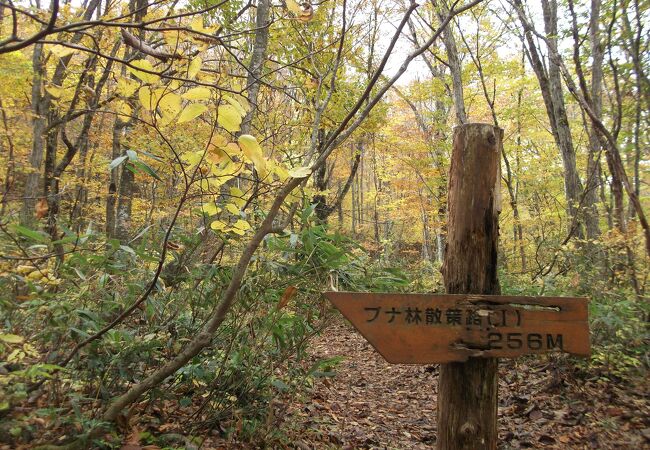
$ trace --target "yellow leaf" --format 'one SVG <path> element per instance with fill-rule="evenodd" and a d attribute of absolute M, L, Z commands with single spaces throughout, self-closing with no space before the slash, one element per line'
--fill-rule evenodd
<path fill-rule="evenodd" d="M 45 89 L 52 97 L 56 98 L 60 98 L 64 91 L 63 87 L 59 87 L 54 85 L 51 85 L 45 88 Z"/>
<path fill-rule="evenodd" d="M 256 169 L 263 178 L 267 173 L 266 166 L 266 162 L 263 156 L 262 150 L 254 136 L 248 135 L 242 135 L 238 138 L 238 142 L 242 150 L 248 159 L 253 162 Z"/>
<path fill-rule="evenodd" d="M 35 270 L 37 270 L 35 266 L 27 265 L 18 265 L 15 270 L 16 273 L 20 274 L 24 274 L 29 273 Z"/>
<path fill-rule="evenodd" d="M 223 98 L 226 101 L 236 109 L 239 114 L 243 117 L 246 115 L 246 111 L 239 101 L 228 95 L 224 95 Z"/>
<path fill-rule="evenodd" d="M 56 44 L 50 48 L 51 53 L 58 57 L 59 58 L 63 58 L 76 52 L 76 49 L 68 47 L 58 44 Z"/>
<path fill-rule="evenodd" d="M 119 78 L 117 82 L 117 89 L 118 93 L 124 97 L 130 97 L 138 89 L 139 85 L 136 81 L 126 78 Z"/>
<path fill-rule="evenodd" d="M 227 224 L 222 221 L 218 220 L 214 220 L 210 225 L 210 227 L 212 230 L 219 231 L 223 231 L 227 228 Z"/>
<path fill-rule="evenodd" d="M 289 179 L 289 174 L 287 170 L 284 166 L 284 165 L 280 163 L 276 163 L 273 167 L 273 171 L 277 176 L 280 181 L 285 181 L 288 177 Z"/>
<path fill-rule="evenodd" d="M 131 115 L 132 115 L 132 109 L 131 107 L 127 102 L 123 101 L 120 101 L 116 102 L 116 111 L 118 114 L 118 118 L 121 120 L 125 121 L 129 120 Z"/>
<path fill-rule="evenodd" d="M 211 203 L 206 203 L 202 205 L 202 211 L 206 214 L 210 216 L 214 215 L 220 212 L 220 208 L 215 205 L 217 204 Z"/>
<path fill-rule="evenodd" d="M 158 101 L 157 97 L 153 91 L 147 86 L 142 86 L 138 93 L 138 97 L 143 107 L 148 110 L 151 111 L 155 109 L 157 105 Z"/>
<path fill-rule="evenodd" d="M 216 164 L 220 163 L 225 158 L 228 156 L 226 152 L 221 148 L 214 146 L 210 146 L 209 151 L 206 157 L 210 161 Z"/>
<path fill-rule="evenodd" d="M 240 211 L 240 209 L 235 205 L 231 203 L 230 203 L 225 206 L 225 207 L 231 214 L 235 215 L 239 215 Z"/>
<path fill-rule="evenodd" d="M 202 159 L 202 151 L 196 152 L 189 151 L 184 153 L 180 155 L 183 162 L 187 163 L 190 167 L 197 165 Z"/>
<path fill-rule="evenodd" d="M 186 92 L 182 95 L 183 98 L 189 100 L 209 100 L 211 96 L 211 92 L 209 88 L 205 87 L 197 87 L 192 89 L 191 89 Z"/>
<path fill-rule="evenodd" d="M 175 93 L 167 92 L 160 100 L 159 105 L 163 112 L 165 116 L 172 118 L 179 114 L 182 108 L 181 103 L 181 96 Z"/>
<path fill-rule="evenodd" d="M 205 29 L 203 25 L 203 17 L 200 15 L 196 15 L 198 16 L 195 16 L 190 25 L 190 28 L 195 31 L 200 32 L 204 32 Z"/>
<path fill-rule="evenodd" d="M 153 84 L 159 82 L 160 76 L 156 74 L 151 73 L 138 70 L 131 67 L 126 68 L 135 76 L 144 82 Z M 154 71 L 152 64 L 147 60 L 141 59 L 130 62 L 131 66 L 149 71 Z"/>
<path fill-rule="evenodd" d="M 302 9 L 298 2 L 294 0 L 286 0 L 287 7 L 289 11 L 298 16 L 302 14 Z"/>
<path fill-rule="evenodd" d="M 173 50 L 177 50 L 180 42 L 180 32 L 176 30 L 172 31 L 166 32 L 163 32 L 163 37 L 167 45 Z"/>
<path fill-rule="evenodd" d="M 188 67 L 188 77 L 191 78 L 195 77 L 200 70 L 202 62 L 201 58 L 197 56 L 197 57 L 193 58 L 190 63 Z"/>
<path fill-rule="evenodd" d="M 242 151 L 240 147 L 235 143 L 233 142 L 229 142 L 224 148 L 228 154 L 232 156 L 237 155 L 241 155 Z"/>
<path fill-rule="evenodd" d="M 223 105 L 218 107 L 218 123 L 225 129 L 230 132 L 234 132 L 239 131 L 242 118 L 235 107 L 231 105 Z"/>
<path fill-rule="evenodd" d="M 228 139 L 224 136 L 220 134 L 216 134 L 212 136 L 211 143 L 213 145 L 220 148 L 224 148 L 228 143 Z"/>
<path fill-rule="evenodd" d="M 251 225 L 246 221 L 242 219 L 238 219 L 233 225 L 233 231 L 236 229 L 243 231 L 247 231 L 247 230 L 251 229 Z"/>
<path fill-rule="evenodd" d="M 303 166 L 304 167 L 293 168 L 288 171 L 288 173 L 291 177 L 296 178 L 304 178 L 310 175 L 312 171 L 311 167 L 307 167 Z"/>
<path fill-rule="evenodd" d="M 208 109 L 206 105 L 197 103 L 188 105 L 184 108 L 178 120 L 179 124 L 187 122 L 192 120 L 200 115 Z"/>

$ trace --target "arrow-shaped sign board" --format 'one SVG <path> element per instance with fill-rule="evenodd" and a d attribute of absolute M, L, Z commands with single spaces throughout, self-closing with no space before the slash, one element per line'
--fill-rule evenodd
<path fill-rule="evenodd" d="M 558 351 L 586 357 L 590 354 L 587 298 L 474 295 L 401 294 L 334 292 L 326 292 L 325 295 L 333 304 L 389 363 L 423 364 L 465 361 L 470 357 L 516 357 L 522 355 Z"/>

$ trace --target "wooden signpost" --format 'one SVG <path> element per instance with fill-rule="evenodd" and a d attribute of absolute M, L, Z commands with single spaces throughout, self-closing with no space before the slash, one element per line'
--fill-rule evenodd
<path fill-rule="evenodd" d="M 368 293 L 328 292 L 325 295 L 384 358 L 391 363 L 422 364 L 457 362 L 467 361 L 471 357 L 511 357 L 553 351 L 561 351 L 582 356 L 589 355 L 589 332 L 587 324 L 587 300 L 583 298 L 555 298 L 477 295 L 379 294 Z"/>
<path fill-rule="evenodd" d="M 418 364 L 441 363 L 438 390 L 437 447 L 442 450 L 496 450 L 497 443 L 497 358 L 558 351 L 586 357 L 590 352 L 587 298 L 501 296 L 497 274 L 498 215 L 500 211 L 500 160 L 503 130 L 488 124 L 472 123 L 455 128 L 448 192 L 448 229 L 444 263 L 442 269 L 447 295 L 425 294 L 391 294 L 328 292 L 324 294 L 388 362 Z"/>

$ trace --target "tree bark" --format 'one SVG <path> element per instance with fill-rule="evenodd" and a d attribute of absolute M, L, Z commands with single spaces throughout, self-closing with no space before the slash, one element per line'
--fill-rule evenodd
<path fill-rule="evenodd" d="M 534 37 L 536 32 L 526 16 L 521 0 L 514 0 L 523 29 L 528 52 L 528 56 L 539 83 L 553 137 L 562 155 L 565 193 L 567 204 L 567 213 L 571 219 L 577 219 L 576 215 L 582 192 L 582 186 L 577 173 L 575 152 L 573 146 L 571 132 L 564 102 L 559 63 L 552 58 L 549 58 L 547 70 L 538 51 Z M 543 0 L 542 4 L 544 15 L 545 30 L 550 53 L 557 52 L 557 5 L 555 0 Z M 569 232 L 579 237 L 583 235 L 580 224 L 569 220 Z"/>
<path fill-rule="evenodd" d="M 34 211 L 37 198 L 42 191 L 41 186 L 41 168 L 43 164 L 45 140 L 46 113 L 47 115 L 48 105 L 42 93 L 43 89 L 43 63 L 42 58 L 43 48 L 43 44 L 36 44 L 33 49 L 32 62 L 33 73 L 31 98 L 33 119 L 32 120 L 32 148 L 29 159 L 30 165 L 30 171 L 27 177 L 24 193 L 21 215 L 21 223 L 28 225 L 34 221 Z"/>
<path fill-rule="evenodd" d="M 593 124 L 589 129 L 589 142 L 590 146 L 587 164 L 587 169 L 585 189 L 585 221 L 586 235 L 588 239 L 596 239 L 600 236 L 599 219 L 597 206 L 598 200 L 598 174 L 597 157 L 601 150 L 600 139 Z M 590 30 L 590 40 L 592 60 L 591 97 L 595 114 L 600 118 L 602 113 L 602 101 L 603 63 L 604 55 L 600 35 L 599 23 L 601 0 L 591 0 Z M 579 45 L 579 42 L 574 42 L 574 45 Z"/>
<path fill-rule="evenodd" d="M 462 78 L 461 65 L 455 39 L 453 33 L 453 27 L 448 26 L 443 29 L 443 40 L 447 54 L 448 64 L 452 80 L 452 85 L 454 100 L 454 105 L 457 125 L 461 125 L 467 123 L 467 118 L 464 103 L 464 98 Z M 449 15 L 449 9 L 443 0 L 437 10 L 438 16 L 441 22 Z"/>
<path fill-rule="evenodd" d="M 553 58 L 549 58 L 548 65 L 548 76 L 557 136 L 563 162 L 564 172 L 564 181 L 567 205 L 567 211 L 572 221 L 577 219 L 582 188 L 576 165 L 576 157 L 568 118 L 564 101 L 564 93 L 559 65 Z M 551 47 L 550 52 L 557 53 L 557 37 L 558 31 L 557 0 L 542 0 L 542 5 L 547 43 Z M 583 237 L 582 228 L 578 222 L 574 228 L 576 237 Z"/>
<path fill-rule="evenodd" d="M 117 188 L 119 184 L 119 167 L 116 167 L 110 170 L 110 174 L 107 198 L 106 199 L 106 234 L 107 238 L 115 238 L 116 213 L 117 193 Z M 120 137 L 126 124 L 117 117 L 113 125 L 112 136 L 112 154 L 111 161 L 117 158 L 121 155 Z"/>
<path fill-rule="evenodd" d="M 128 161 L 121 165 L 121 171 L 118 188 L 118 195 L 116 212 L 115 217 L 115 237 L 125 244 L 129 239 L 131 228 L 133 193 L 135 186 L 135 180 L 134 173 L 127 168 Z M 147 14 L 148 6 L 147 0 L 132 0 L 129 6 L 130 10 L 134 13 L 136 21 L 140 21 Z M 129 119 L 126 124 L 122 127 L 121 132 L 118 136 L 118 143 L 113 142 L 113 146 L 118 145 L 121 155 L 124 142 L 122 138 L 126 138 L 130 133 L 134 124 L 134 119 Z M 137 116 L 138 107 L 132 96 L 129 101 L 134 112 L 133 115 Z M 139 30 L 138 37 L 141 41 L 145 41 L 145 30 Z M 132 74 L 130 78 L 136 78 Z M 117 136 L 114 132 L 113 137 Z M 126 148 L 124 148 L 124 153 L 126 152 Z M 138 56 L 137 52 L 134 56 Z"/>
<path fill-rule="evenodd" d="M 497 275 L 498 224 L 499 204 L 499 164 L 502 144 L 503 130 L 488 124 L 471 123 L 455 128 L 449 183 L 448 208 L 448 234 L 443 273 L 445 286 L 447 294 L 501 294 Z M 466 363 L 441 364 L 440 371 L 438 405 L 438 450 L 463 450 L 496 449 L 497 431 L 497 374 L 498 360 L 494 358 L 470 358 Z"/>
<path fill-rule="evenodd" d="M 269 33 L 269 20 L 271 5 L 270 0 L 259 0 L 257 5 L 256 20 L 256 28 L 252 54 L 250 63 L 248 68 L 247 87 L 247 95 L 251 107 L 243 119 L 240 133 L 249 135 L 254 115 L 257 110 L 257 98 L 260 87 L 260 79 L 262 75 L 268 45 Z"/>

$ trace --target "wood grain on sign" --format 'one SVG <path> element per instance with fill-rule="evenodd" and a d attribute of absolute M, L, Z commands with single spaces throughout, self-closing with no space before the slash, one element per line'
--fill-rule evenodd
<path fill-rule="evenodd" d="M 470 357 L 516 357 L 522 355 L 558 351 L 586 357 L 590 354 L 587 299 L 579 298 L 476 295 L 395 294 L 373 293 L 327 292 L 323 293 L 389 363 L 423 364 L 465 361 Z"/>

